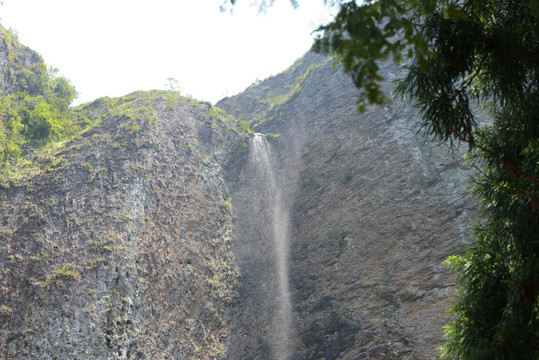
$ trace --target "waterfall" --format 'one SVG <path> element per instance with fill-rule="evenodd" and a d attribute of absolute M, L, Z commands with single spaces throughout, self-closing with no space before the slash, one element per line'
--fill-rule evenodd
<path fill-rule="evenodd" d="M 274 303 L 275 312 L 272 317 L 272 322 L 271 326 L 273 335 L 271 343 L 273 358 L 277 360 L 285 360 L 290 359 L 292 355 L 295 335 L 293 328 L 293 321 L 292 304 L 289 283 L 288 256 L 289 250 L 289 212 L 284 199 L 283 189 L 278 186 L 276 170 L 273 165 L 270 145 L 263 134 L 255 134 L 251 141 L 250 161 L 258 181 L 262 198 L 255 201 L 261 201 L 260 205 L 266 209 L 264 213 L 267 218 L 263 222 L 268 225 L 268 233 L 273 242 L 275 271 L 274 275 L 276 281 Z"/>

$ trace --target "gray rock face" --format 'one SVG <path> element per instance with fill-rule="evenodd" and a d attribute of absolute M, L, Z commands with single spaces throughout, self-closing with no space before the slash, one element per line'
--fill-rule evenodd
<path fill-rule="evenodd" d="M 227 349 L 229 332 L 224 312 L 237 298 L 239 273 L 230 246 L 232 239 L 232 216 L 221 169 L 227 150 L 225 146 L 239 141 L 240 136 L 218 116 L 209 117 L 209 106 L 180 99 L 170 108 L 164 94 L 140 93 L 121 99 L 115 108 L 122 108 L 123 114 L 105 116 L 101 124 L 61 150 L 46 171 L 21 188 L 10 188 L 2 193 L 2 237 L 0 241 L 1 302 L 10 310 L 1 321 L 1 358 L 48 359 L 166 359 L 219 358 Z M 85 106 L 86 113 L 105 113 L 109 100 L 104 99 Z M 148 116 L 146 110 L 149 105 L 153 112 Z"/>
<path fill-rule="evenodd" d="M 390 109 L 371 107 L 362 116 L 356 113 L 354 85 L 328 59 L 309 53 L 288 70 L 212 107 L 168 92 L 140 92 L 117 99 L 100 99 L 76 109 L 85 116 L 102 122 L 59 148 L 30 180 L 0 192 L 0 359 L 435 359 L 456 279 L 439 263 L 469 241 L 468 230 L 476 215 L 476 206 L 465 189 L 466 173 L 460 162 L 415 134 L 415 110 L 405 101 L 395 100 Z M 261 157 L 254 156 L 253 135 L 246 132 L 244 120 L 258 132 L 280 134 L 265 139 L 265 170 L 260 170 Z M 390 80 L 400 76 L 397 69 L 387 64 L 383 69 Z M 17 84 L 4 76 L 0 87 L 7 92 Z M 282 282 L 282 259 L 286 259 L 286 287 Z M 28 67 L 41 59 L 28 56 Z M 10 58 L 0 48 L 0 62 Z M 281 308 L 287 301 L 292 305 L 285 313 Z M 287 240 L 278 246 L 276 238 Z"/>
<path fill-rule="evenodd" d="M 369 107 L 364 115 L 357 115 L 354 98 L 357 92 L 349 78 L 333 67 L 329 61 L 309 53 L 285 73 L 262 83 L 233 98 L 223 100 L 217 105 L 238 116 L 253 114 L 255 130 L 280 134 L 274 143 L 284 193 L 288 194 L 291 222 L 290 276 L 294 295 L 295 325 L 300 338 L 295 347 L 296 359 L 360 359 L 365 358 L 434 359 L 442 342 L 442 329 L 453 291 L 454 278 L 440 263 L 446 257 L 459 251 L 460 246 L 468 242 L 470 225 L 476 216 L 476 206 L 466 191 L 466 171 L 459 161 L 447 155 L 446 150 L 429 143 L 416 134 L 416 113 L 409 103 L 395 99 L 391 109 Z M 238 237 L 235 247 L 250 249 L 249 256 L 236 256 L 242 273 L 253 274 L 267 258 L 266 242 L 257 242 L 249 230 Z M 240 180 L 232 190 L 235 209 L 251 209 L 245 180 Z M 254 292 L 239 299 L 251 313 L 266 313 L 266 308 L 256 308 L 251 299 L 260 289 L 248 282 L 243 288 Z M 257 221 L 248 210 L 240 214 L 239 229 L 252 227 Z M 387 78 L 394 79 L 400 75 L 392 65 L 383 67 Z M 252 332 L 247 326 L 240 330 L 244 337 Z M 259 344 L 264 344 L 265 335 L 260 335 Z M 243 311 L 239 316 L 250 317 Z"/>

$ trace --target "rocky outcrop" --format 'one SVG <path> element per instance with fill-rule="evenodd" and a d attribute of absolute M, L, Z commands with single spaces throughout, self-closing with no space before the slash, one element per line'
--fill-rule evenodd
<path fill-rule="evenodd" d="M 395 99 L 390 109 L 370 107 L 360 116 L 356 110 L 354 85 L 330 60 L 309 52 L 289 69 L 213 106 L 170 92 L 140 92 L 116 99 L 103 98 L 75 109 L 76 117 L 92 125 L 77 137 L 35 153 L 37 166 L 18 183 L 0 190 L 0 359 L 273 359 L 431 359 L 436 357 L 456 279 L 439 263 L 469 241 L 469 229 L 477 209 L 466 191 L 466 170 L 458 160 L 416 134 L 415 111 L 406 100 Z M 278 269 L 287 258 L 287 286 L 292 305 L 286 330 L 274 320 L 283 313 L 280 309 L 283 288 Z M 253 130 L 266 135 L 264 169 L 260 169 L 261 158 L 253 155 Z M 19 85 L 4 67 L 2 90 L 10 92 Z M 287 254 L 283 257 L 275 248 L 274 238 L 286 237 Z M 400 76 L 398 69 L 388 64 L 383 69 L 389 81 Z M 17 69 L 41 66 L 38 54 Z M 11 61 L 4 41 L 0 59 Z"/>

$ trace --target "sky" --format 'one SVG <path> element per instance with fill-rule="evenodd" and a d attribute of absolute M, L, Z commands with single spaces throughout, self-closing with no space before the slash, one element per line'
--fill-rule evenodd
<path fill-rule="evenodd" d="M 299 7 L 294 9 L 288 0 L 276 0 L 273 6 L 262 13 L 252 4 L 253 0 L 238 0 L 232 12 L 219 10 L 224 0 L 4 0 L 0 10 L 1 23 L 6 28 L 13 28 L 18 34 L 20 41 L 42 55 L 47 65 L 58 68 L 61 75 L 70 80 L 80 94 L 74 103 L 88 102 L 103 96 L 121 96 L 137 90 L 167 89 L 167 77 L 176 79 L 183 94 L 214 103 L 224 97 L 239 93 L 255 81 L 264 79 L 284 70 L 311 48 L 313 40 L 312 30 L 330 19 L 331 9 L 325 7 L 322 0 L 298 0 Z"/>

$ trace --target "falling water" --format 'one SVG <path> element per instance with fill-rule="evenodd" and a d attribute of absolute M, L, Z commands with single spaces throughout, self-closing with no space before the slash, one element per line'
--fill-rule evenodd
<path fill-rule="evenodd" d="M 283 192 L 277 183 L 275 170 L 272 165 L 271 148 L 264 135 L 256 133 L 252 140 L 251 162 L 255 167 L 259 180 L 265 194 L 261 200 L 267 208 L 267 224 L 269 225 L 275 253 L 275 272 L 277 284 L 276 289 L 275 304 L 276 312 L 273 317 L 272 329 L 274 334 L 272 347 L 274 358 L 278 360 L 290 359 L 293 346 L 294 333 L 292 323 L 292 308 L 288 272 L 288 256 L 289 246 L 288 242 L 289 214 L 283 198 Z"/>

